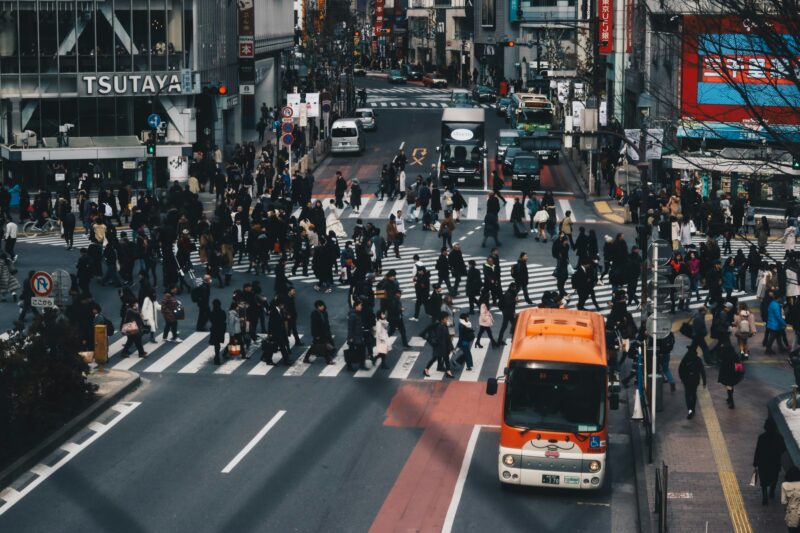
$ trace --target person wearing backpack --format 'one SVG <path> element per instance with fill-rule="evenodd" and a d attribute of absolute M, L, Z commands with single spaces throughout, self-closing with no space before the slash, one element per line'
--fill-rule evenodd
<path fill-rule="evenodd" d="M 671 392 L 676 392 L 676 384 L 672 373 L 669 367 L 672 349 L 674 348 L 675 340 L 674 334 L 671 331 L 668 336 L 662 339 L 657 339 L 657 367 L 660 371 L 664 380 L 669 383 Z"/>
<path fill-rule="evenodd" d="M 743 359 L 747 359 L 750 355 L 748 347 L 748 341 L 756 332 L 755 320 L 746 303 L 741 302 L 737 313 L 734 319 L 734 333 L 737 338 L 740 355 Z"/>
<path fill-rule="evenodd" d="M 475 338 L 475 333 L 467 313 L 461 313 L 459 318 L 458 341 L 457 345 L 460 350 L 460 354 L 456 360 L 455 358 L 455 363 L 460 364 L 466 364 L 466 371 L 471 371 L 473 367 L 473 361 L 471 351 L 472 342 Z"/>
<path fill-rule="evenodd" d="M 688 412 L 687 419 L 693 418 L 695 410 L 697 398 L 697 389 L 701 380 L 704 388 L 707 382 L 704 364 L 697 354 L 696 348 L 690 347 L 684 356 L 679 366 L 678 372 L 685 391 L 685 401 Z"/>

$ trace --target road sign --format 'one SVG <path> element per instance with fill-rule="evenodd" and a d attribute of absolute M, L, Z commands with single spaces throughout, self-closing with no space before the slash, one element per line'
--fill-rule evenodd
<path fill-rule="evenodd" d="M 147 119 L 147 122 L 149 126 L 153 129 L 158 129 L 162 122 L 161 118 L 158 114 L 152 113 L 154 114 L 149 115 Z"/>
<path fill-rule="evenodd" d="M 53 280 L 49 273 L 40 271 L 37 271 L 31 278 L 31 288 L 36 296 L 45 297 L 50 296 L 53 289 Z"/>
<path fill-rule="evenodd" d="M 329 113 L 331 110 L 331 101 L 329 100 L 323 100 L 321 108 L 323 113 Z"/>
<path fill-rule="evenodd" d="M 50 308 L 55 307 L 55 303 L 54 298 L 48 297 L 31 297 L 31 305 L 36 308 Z"/>
<path fill-rule="evenodd" d="M 289 133 L 286 133 L 288 134 L 283 135 L 281 139 L 284 145 L 289 146 L 293 143 L 294 139 L 293 135 Z"/>
<path fill-rule="evenodd" d="M 671 332 L 672 322 L 669 317 L 659 316 L 655 318 L 652 315 L 647 318 L 646 329 L 648 335 L 655 335 L 658 339 L 662 339 L 668 336 Z"/>
<path fill-rule="evenodd" d="M 70 290 L 72 283 L 71 275 L 66 270 L 57 270 L 51 273 L 53 281 L 53 291 L 52 295 L 55 302 L 55 305 L 60 307 L 67 306 L 70 302 Z"/>
<path fill-rule="evenodd" d="M 254 95 L 255 91 L 255 86 L 252 84 L 241 84 L 239 88 L 239 91 L 241 95 Z"/>
<path fill-rule="evenodd" d="M 671 242 L 661 239 L 657 239 L 652 242 L 651 247 L 651 252 L 650 257 L 653 257 L 652 253 L 653 253 L 654 248 L 657 249 L 658 255 L 658 266 L 666 266 L 671 259 L 673 252 Z"/>
<path fill-rule="evenodd" d="M 674 278 L 674 284 L 676 287 L 679 298 L 684 298 L 688 293 L 690 295 L 691 281 L 688 275 L 684 274 L 680 274 Z"/>
<path fill-rule="evenodd" d="M 291 118 L 293 115 L 293 110 L 290 106 L 286 106 L 281 109 L 281 115 L 285 118 Z"/>
<path fill-rule="evenodd" d="M 294 127 L 292 122 L 283 122 L 281 125 L 281 131 L 285 134 L 291 134 L 293 131 Z"/>

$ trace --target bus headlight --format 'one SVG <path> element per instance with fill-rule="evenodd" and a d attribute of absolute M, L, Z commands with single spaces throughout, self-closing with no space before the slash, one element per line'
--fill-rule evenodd
<path fill-rule="evenodd" d="M 509 466 L 509 467 L 514 466 L 515 460 L 515 459 L 514 455 L 508 454 L 507 454 L 503 456 L 502 461 L 504 465 Z"/>
<path fill-rule="evenodd" d="M 590 462 L 588 466 L 590 472 L 598 472 L 601 468 L 601 463 L 598 461 L 594 460 Z"/>

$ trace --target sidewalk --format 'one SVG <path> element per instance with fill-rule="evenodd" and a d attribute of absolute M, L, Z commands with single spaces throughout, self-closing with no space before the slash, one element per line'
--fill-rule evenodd
<path fill-rule="evenodd" d="M 651 524 L 656 531 L 657 515 L 651 513 L 655 507 L 655 469 L 665 463 L 668 467 L 668 527 L 673 531 L 704 531 L 769 532 L 786 530 L 783 522 L 784 508 L 779 503 L 779 498 L 762 507 L 760 487 L 749 487 L 756 441 L 767 415 L 767 403 L 775 395 L 786 390 L 786 384 L 794 380 L 783 355 L 766 356 L 762 347 L 763 325 L 759 325 L 759 333 L 750 341 L 751 359 L 745 363 L 746 371 L 745 377 L 735 390 L 735 409 L 727 408 L 725 387 L 717 382 L 718 368 L 706 368 L 708 388 L 698 388 L 698 410 L 693 420 L 687 420 L 683 387 L 678 376 L 678 367 L 690 341 L 677 332 L 670 367 L 677 383 L 677 389 L 673 394 L 665 382 L 663 390 L 664 410 L 656 413 L 656 432 L 654 438 L 653 463 L 644 465 Z M 676 320 L 673 329 L 677 329 L 683 320 Z M 644 440 L 644 428 L 639 424 L 641 435 Z"/>

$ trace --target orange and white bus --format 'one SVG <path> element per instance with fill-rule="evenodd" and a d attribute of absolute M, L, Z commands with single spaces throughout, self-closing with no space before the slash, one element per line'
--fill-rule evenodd
<path fill-rule="evenodd" d="M 598 489 L 603 486 L 607 468 L 608 424 L 608 408 L 618 408 L 618 392 L 610 393 L 603 316 L 594 312 L 560 309 L 530 308 L 518 315 L 507 366 L 502 377 L 489 379 L 486 394 L 497 394 L 499 381 L 505 382 L 498 460 L 498 473 L 501 483 L 562 488 Z"/>

